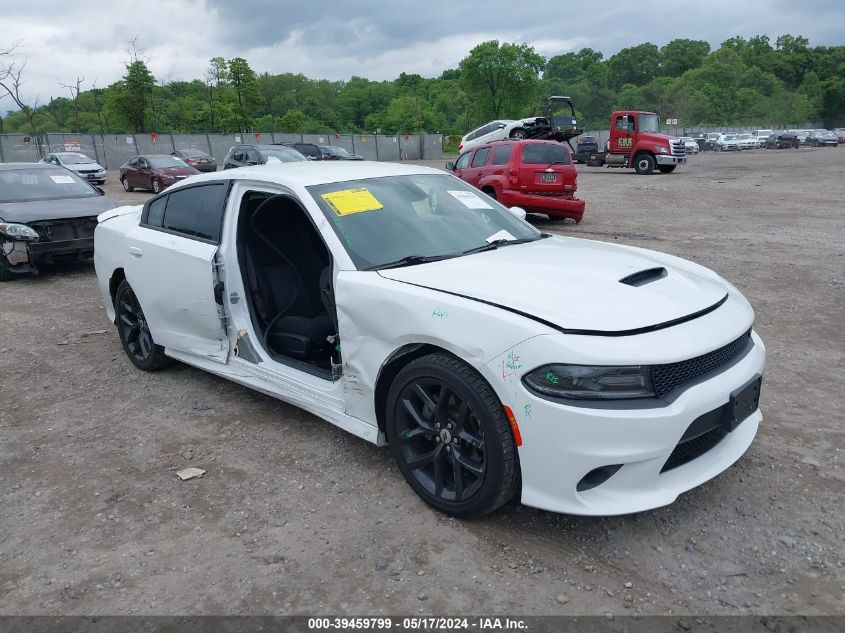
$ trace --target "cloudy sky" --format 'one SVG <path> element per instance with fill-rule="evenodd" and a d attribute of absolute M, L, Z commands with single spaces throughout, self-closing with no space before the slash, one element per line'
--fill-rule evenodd
<path fill-rule="evenodd" d="M 68 94 L 60 85 L 84 76 L 84 87 L 107 85 L 121 77 L 127 57 L 127 41 L 135 38 L 158 80 L 200 78 L 211 56 L 245 57 L 257 72 L 296 72 L 315 78 L 341 79 L 356 75 L 377 79 L 393 79 L 402 71 L 432 77 L 457 64 L 476 43 L 491 39 L 528 43 L 545 56 L 591 47 L 609 56 L 624 47 L 647 41 L 662 45 L 678 37 L 708 40 L 714 48 L 730 36 L 768 34 L 772 40 L 786 32 L 807 37 L 813 45 L 845 45 L 845 2 L 838 0 L 726 0 L 653 2 L 620 0 L 569 3 L 558 0 L 460 2 L 451 0 L 157 0 L 58 3 L 54 0 L 28 0 L 24 2 L 4 2 L 0 22 L 0 50 L 20 40 L 19 51 L 28 57 L 24 92 L 30 102 Z M 0 103 L 0 110 L 13 107 L 8 98 Z"/>

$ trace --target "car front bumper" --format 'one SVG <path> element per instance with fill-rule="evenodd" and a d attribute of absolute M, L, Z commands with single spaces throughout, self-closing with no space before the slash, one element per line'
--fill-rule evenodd
<path fill-rule="evenodd" d="M 570 218 L 578 222 L 582 220 L 585 208 L 585 201 L 579 198 L 562 196 L 550 196 L 524 193 L 520 191 L 504 189 L 499 195 L 499 202 L 508 207 L 520 207 L 529 213 L 545 214 L 552 218 Z"/>
<path fill-rule="evenodd" d="M 660 472 L 689 427 L 702 417 L 728 405 L 732 394 L 764 372 L 765 348 L 756 333 L 752 333 L 752 346 L 728 367 L 685 389 L 670 402 L 650 400 L 623 400 L 603 405 L 565 404 L 540 397 L 520 384 L 514 384 L 512 403 L 523 441 L 519 453 L 522 475 L 522 502 L 526 505 L 550 511 L 581 515 L 618 515 L 648 510 L 670 504 L 681 494 L 711 479 L 729 467 L 747 450 L 755 436 L 763 415 L 758 408 L 713 446 L 685 464 Z M 601 484 L 580 492 L 577 485 L 596 468 L 622 466 Z"/>
<path fill-rule="evenodd" d="M 687 163 L 687 156 L 678 156 L 663 154 L 656 154 L 656 161 L 658 165 L 681 165 Z"/>

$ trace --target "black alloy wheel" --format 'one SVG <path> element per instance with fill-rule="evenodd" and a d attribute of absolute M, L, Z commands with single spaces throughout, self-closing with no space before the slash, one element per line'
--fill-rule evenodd
<path fill-rule="evenodd" d="M 155 343 L 142 309 L 136 295 L 125 279 L 118 288 L 115 298 L 116 322 L 120 339 L 126 354 L 135 366 L 146 371 L 155 371 L 166 364 L 166 359 L 163 348 Z"/>
<path fill-rule="evenodd" d="M 513 496 L 519 479 L 513 435 L 501 404 L 489 385 L 470 367 L 453 357 L 442 354 L 435 354 L 415 360 L 404 368 L 395 379 L 388 396 L 387 438 L 398 465 L 409 484 L 427 503 L 444 512 L 461 517 L 475 517 L 493 511 Z"/>

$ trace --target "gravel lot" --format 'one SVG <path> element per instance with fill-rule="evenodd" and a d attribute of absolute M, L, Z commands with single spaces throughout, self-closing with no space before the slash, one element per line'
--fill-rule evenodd
<path fill-rule="evenodd" d="M 153 375 L 135 370 L 124 356 L 113 326 L 106 320 L 91 265 L 63 267 L 0 287 L 0 614 L 220 614 L 383 613 L 636 614 L 845 614 L 843 466 L 845 263 L 845 148 L 702 154 L 672 175 L 637 176 L 628 171 L 581 167 L 580 192 L 588 204 L 583 224 L 536 221 L 545 231 L 647 247 L 685 257 L 715 269 L 745 292 L 757 311 L 756 327 L 769 348 L 763 391 L 764 422 L 750 451 L 729 471 L 660 510 L 606 519 L 555 515 L 512 504 L 480 521 L 456 521 L 428 509 L 403 481 L 388 452 L 363 442 L 300 410 L 181 364 Z M 143 202 L 148 193 L 123 193 L 114 173 L 105 187 L 119 202 Z M 188 465 L 208 469 L 202 479 L 180 482 L 173 471 Z"/>

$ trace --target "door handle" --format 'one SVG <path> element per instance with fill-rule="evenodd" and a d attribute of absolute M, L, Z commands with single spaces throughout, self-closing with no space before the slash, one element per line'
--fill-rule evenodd
<path fill-rule="evenodd" d="M 137 257 L 141 257 L 143 253 L 142 249 L 141 249 L 137 247 L 129 247 L 129 254 L 132 256 Z"/>

